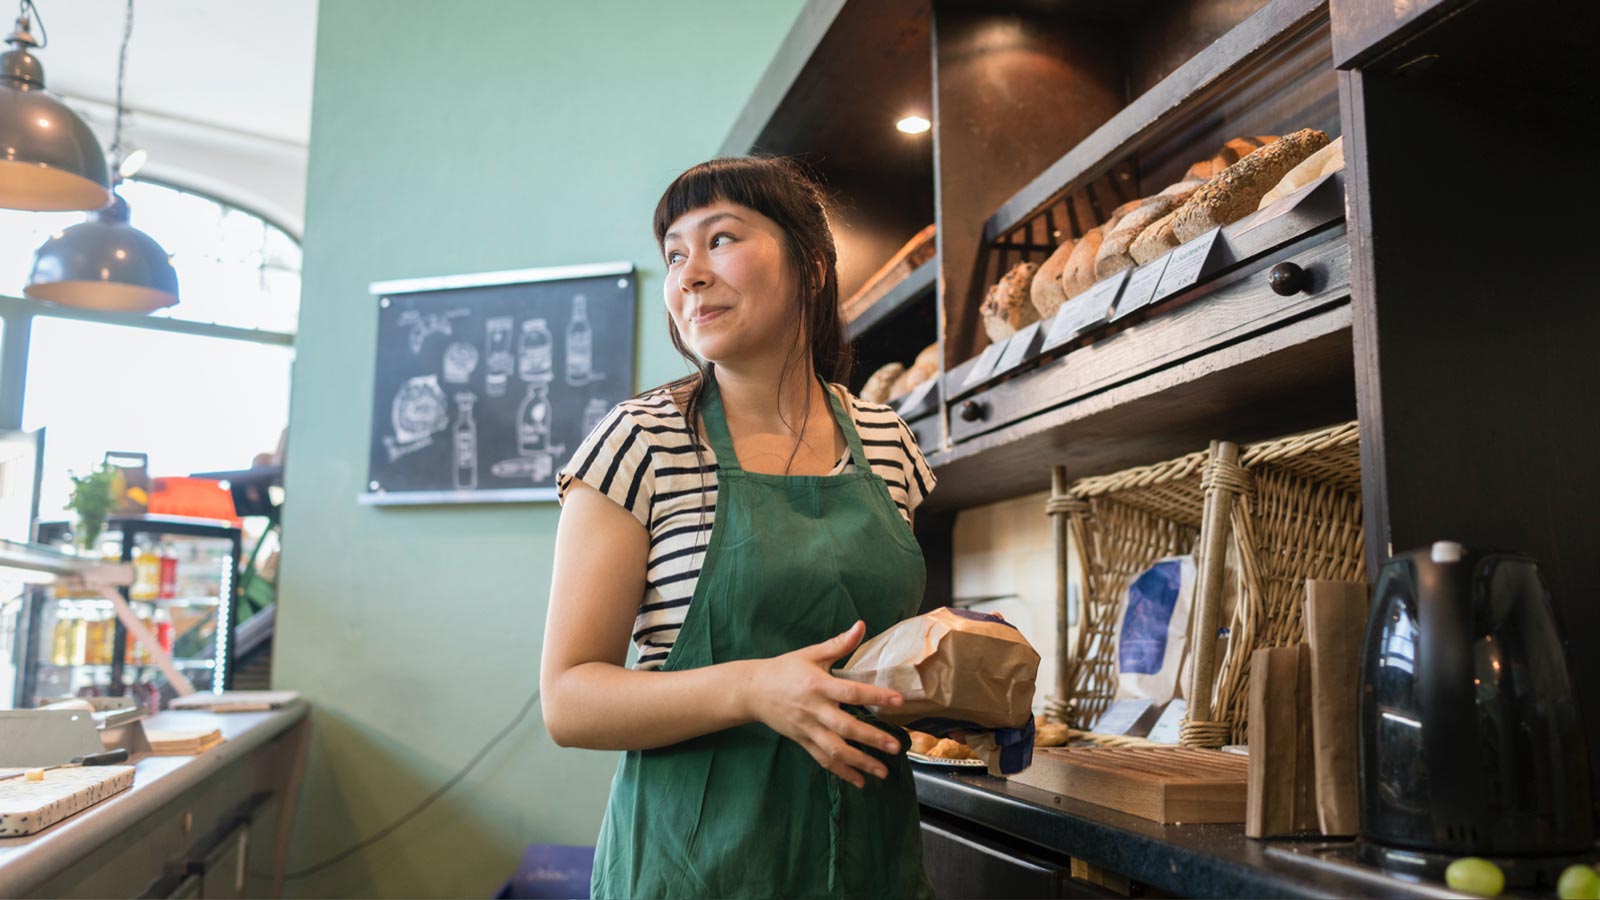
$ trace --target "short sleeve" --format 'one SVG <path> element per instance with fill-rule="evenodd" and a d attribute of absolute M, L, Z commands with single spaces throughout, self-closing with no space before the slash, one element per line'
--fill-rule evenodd
<path fill-rule="evenodd" d="M 624 406 L 618 405 L 611 410 L 580 444 L 569 462 L 559 472 L 557 478 L 558 501 L 564 504 L 574 480 L 581 481 L 617 503 L 648 528 L 654 488 L 651 446 L 649 436 Z"/>
<path fill-rule="evenodd" d="M 913 434 L 903 420 L 896 417 L 902 443 L 905 449 L 907 472 L 907 500 L 909 509 L 914 511 L 932 491 L 936 486 L 937 482 Z"/>

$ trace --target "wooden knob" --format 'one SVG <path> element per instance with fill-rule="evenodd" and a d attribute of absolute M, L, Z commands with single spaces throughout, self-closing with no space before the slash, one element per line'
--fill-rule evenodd
<path fill-rule="evenodd" d="M 1307 279 L 1305 270 L 1297 264 L 1290 262 L 1283 262 L 1272 267 L 1268 274 L 1268 282 L 1271 289 L 1276 293 L 1282 296 L 1290 296 L 1305 289 Z"/>
<path fill-rule="evenodd" d="M 985 405 L 975 400 L 967 400 L 962 403 L 959 410 L 959 414 L 962 420 L 968 422 L 974 422 L 984 419 L 986 415 Z"/>

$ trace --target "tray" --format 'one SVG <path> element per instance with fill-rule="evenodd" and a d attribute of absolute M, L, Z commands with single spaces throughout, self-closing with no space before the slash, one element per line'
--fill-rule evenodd
<path fill-rule="evenodd" d="M 43 781 L 32 782 L 16 779 L 0 782 L 0 838 L 18 837 L 36 832 L 131 787 L 133 783 L 135 768 L 131 766 L 102 766 L 96 767 L 48 770 Z M 9 774 L 14 769 L 0 770 L 0 774 Z"/>
<path fill-rule="evenodd" d="M 980 759 L 948 759 L 929 756 L 913 752 L 907 751 L 906 756 L 914 762 L 927 766 L 938 767 L 968 768 L 975 767 L 982 769 L 986 767 L 986 763 Z"/>
<path fill-rule="evenodd" d="M 1219 751 L 1179 747 L 1071 748 L 1036 748 L 1032 766 L 1010 777 L 1012 781 L 1059 795 L 1110 808 L 1164 824 L 1241 823 L 1245 821 L 1248 757 Z"/>

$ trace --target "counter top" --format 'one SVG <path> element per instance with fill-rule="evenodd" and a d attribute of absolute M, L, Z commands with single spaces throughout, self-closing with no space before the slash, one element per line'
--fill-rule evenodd
<path fill-rule="evenodd" d="M 914 776 L 922 805 L 1010 837 L 1077 858 L 1177 895 L 1221 897 L 1338 897 L 1365 896 L 1449 898 L 1465 897 L 1440 885 L 1403 880 L 1349 861 L 1350 842 L 1302 841 L 1258 841 L 1244 837 L 1242 825 L 1165 825 L 983 774 L 939 772 L 918 768 Z"/>
<path fill-rule="evenodd" d="M 199 711 L 166 711 L 144 720 L 147 728 L 172 729 L 220 729 L 225 741 L 196 756 L 146 756 L 136 759 L 133 787 L 30 836 L 0 839 L 0 897 L 18 896 L 60 873 L 120 833 L 238 759 L 283 733 L 307 714 L 310 707 L 302 701 L 277 710 L 260 712 L 218 713 Z"/>

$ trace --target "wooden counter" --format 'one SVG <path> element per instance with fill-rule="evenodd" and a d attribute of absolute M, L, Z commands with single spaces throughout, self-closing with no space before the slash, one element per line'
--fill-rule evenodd
<path fill-rule="evenodd" d="M 279 895 L 296 792 L 303 772 L 310 722 L 304 702 L 270 712 L 218 714 L 194 711 L 166 711 L 146 721 L 147 727 L 168 729 L 219 728 L 227 740 L 199 756 L 144 756 L 136 760 L 134 787 L 29 837 L 0 839 L 0 897 L 118 897 L 151 896 L 255 897 Z"/>

